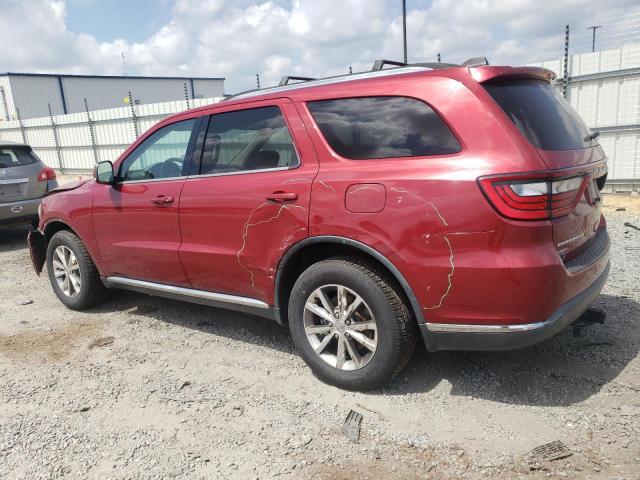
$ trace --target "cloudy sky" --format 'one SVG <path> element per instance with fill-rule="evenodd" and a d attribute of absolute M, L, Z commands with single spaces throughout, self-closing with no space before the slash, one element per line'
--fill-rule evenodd
<path fill-rule="evenodd" d="M 225 76 L 228 93 L 255 87 L 255 73 L 260 73 L 263 86 L 272 85 L 284 74 L 319 76 L 366 69 L 378 58 L 402 59 L 401 0 L 109 0 L 0 0 L 0 71 L 109 74 L 152 75 Z M 471 56 L 486 55 L 493 64 L 518 64 L 562 56 L 564 25 L 568 22 L 572 28 L 572 49 L 574 53 L 591 50 L 591 34 L 585 27 L 595 24 L 604 26 L 598 32 L 601 47 L 617 46 L 628 40 L 640 41 L 640 4 L 633 0 L 407 0 L 409 61 L 434 61 L 439 51 L 443 61 L 460 62 Z"/>

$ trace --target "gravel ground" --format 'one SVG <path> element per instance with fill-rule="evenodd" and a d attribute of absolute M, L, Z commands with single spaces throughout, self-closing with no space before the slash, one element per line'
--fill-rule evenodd
<path fill-rule="evenodd" d="M 640 197 L 606 196 L 605 205 L 613 242 L 611 277 L 597 304 L 608 312 L 607 325 L 591 327 L 584 338 L 576 338 L 568 331 L 541 345 L 521 351 L 500 353 L 419 352 L 400 376 L 383 390 L 365 394 L 340 391 L 316 380 L 295 352 L 287 329 L 251 316 L 118 291 L 102 307 L 83 313 L 66 310 L 56 299 L 45 276 L 37 277 L 31 269 L 23 228 L 0 229 L 0 478 L 315 478 L 329 479 L 460 478 L 640 478 L 640 231 L 624 226 L 625 221 L 640 227 Z M 555 440 L 562 440 L 574 454 L 560 461 L 533 463 L 526 458 L 531 448 Z M 351 408 L 364 415 L 359 444 L 349 443 L 342 433 L 342 423 Z"/>

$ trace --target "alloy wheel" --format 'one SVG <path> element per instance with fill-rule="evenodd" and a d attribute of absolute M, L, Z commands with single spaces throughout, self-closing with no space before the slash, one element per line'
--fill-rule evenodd
<path fill-rule="evenodd" d="M 376 321 L 369 307 L 357 293 L 342 285 L 333 284 L 322 286 L 313 291 L 306 301 L 303 319 L 306 336 L 316 354 L 327 363 L 340 370 L 357 370 L 367 365 L 373 357 L 376 351 L 378 340 Z"/>
<path fill-rule="evenodd" d="M 80 266 L 74 253 L 67 246 L 61 245 L 54 250 L 53 261 L 53 269 L 56 282 L 60 290 L 65 295 L 71 298 L 75 297 L 80 293 L 81 281 Z"/>

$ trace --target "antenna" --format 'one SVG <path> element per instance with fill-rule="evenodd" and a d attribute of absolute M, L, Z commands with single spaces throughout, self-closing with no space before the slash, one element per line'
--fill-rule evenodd
<path fill-rule="evenodd" d="M 592 40 L 592 52 L 595 52 L 596 31 L 598 28 L 602 28 L 602 26 L 601 25 L 596 25 L 585 28 L 588 30 L 591 29 L 593 33 Z"/>
<path fill-rule="evenodd" d="M 126 65 L 125 56 L 124 51 L 121 51 L 122 64 L 123 72 L 123 76 L 127 76 Z"/>

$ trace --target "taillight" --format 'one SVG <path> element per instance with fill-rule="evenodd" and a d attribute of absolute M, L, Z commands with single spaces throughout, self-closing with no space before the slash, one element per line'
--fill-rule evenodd
<path fill-rule="evenodd" d="M 51 168 L 50 167 L 46 167 L 42 169 L 38 175 L 37 179 L 41 182 L 56 179 L 56 175 L 55 171 Z"/>
<path fill-rule="evenodd" d="M 538 220 L 556 218 L 569 214 L 575 207 L 589 182 L 589 176 L 584 175 L 556 177 L 551 174 L 544 174 L 537 173 L 531 174 L 504 175 L 483 177 L 478 178 L 478 182 L 485 195 L 496 210 L 502 215 L 508 218 L 520 220 Z"/>

